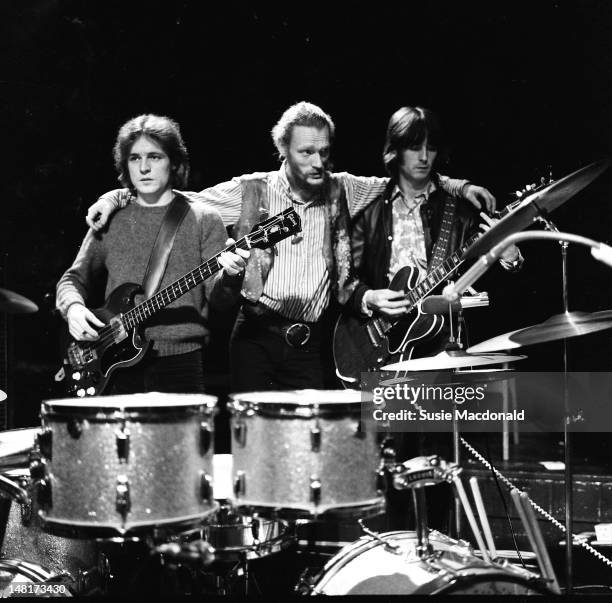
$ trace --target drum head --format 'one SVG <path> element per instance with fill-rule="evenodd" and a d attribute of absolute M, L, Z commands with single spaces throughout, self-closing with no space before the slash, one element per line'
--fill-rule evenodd
<path fill-rule="evenodd" d="M 42 409 L 43 414 L 80 415 L 111 414 L 117 412 L 132 412 L 140 414 L 157 414 L 178 412 L 179 413 L 189 409 L 197 409 L 201 407 L 211 410 L 216 406 L 217 397 L 201 394 L 176 394 L 153 392 L 136 394 L 112 396 L 101 396 L 84 400 L 76 399 L 51 400 L 43 402 Z"/>
<path fill-rule="evenodd" d="M 17 467 L 27 465 L 29 461 L 29 453 L 34 445 L 38 428 L 28 428 L 24 429 L 18 429 L 0 432 L 0 469 Z"/>
<path fill-rule="evenodd" d="M 311 416 L 318 414 L 327 414 L 344 413 L 348 408 L 352 411 L 359 411 L 364 395 L 358 390 L 324 390 L 306 389 L 304 390 L 255 392 L 232 394 L 227 406 L 232 410 L 251 409 L 265 411 L 275 414 L 279 414 Z"/>

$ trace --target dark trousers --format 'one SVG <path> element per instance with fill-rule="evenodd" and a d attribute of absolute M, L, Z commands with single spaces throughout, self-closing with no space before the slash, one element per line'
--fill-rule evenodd
<path fill-rule="evenodd" d="M 318 389 L 338 388 L 338 382 L 335 377 L 332 350 L 334 315 L 332 311 L 327 311 L 318 323 L 308 323 L 310 330 L 310 339 L 302 347 L 293 347 L 288 343 L 284 334 L 290 325 L 296 323 L 268 310 L 262 309 L 261 304 L 255 307 L 245 305 L 238 314 L 230 342 L 231 391 L 239 392 L 313 388 Z"/>
<path fill-rule="evenodd" d="M 168 393 L 204 393 L 203 357 L 202 350 L 196 350 L 184 354 L 162 357 L 149 353 L 139 363 L 134 366 L 118 370 L 112 375 L 110 385 L 106 393 L 113 395 L 150 392 L 154 391 Z"/>

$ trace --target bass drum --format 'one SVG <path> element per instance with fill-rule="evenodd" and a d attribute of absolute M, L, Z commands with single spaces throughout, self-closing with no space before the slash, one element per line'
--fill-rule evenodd
<path fill-rule="evenodd" d="M 444 594 L 470 595 L 477 594 L 506 595 L 551 594 L 538 575 L 508 563 L 486 563 L 475 556 L 470 546 L 435 532 L 430 533 L 430 541 L 433 551 L 427 559 L 420 559 L 416 552 L 417 539 L 415 532 L 387 532 L 375 538 L 367 535 L 343 549 L 327 563 L 320 574 L 316 576 L 307 590 L 311 595 L 396 595 L 419 594 L 423 595 Z M 305 590 L 303 583 L 298 589 Z"/>

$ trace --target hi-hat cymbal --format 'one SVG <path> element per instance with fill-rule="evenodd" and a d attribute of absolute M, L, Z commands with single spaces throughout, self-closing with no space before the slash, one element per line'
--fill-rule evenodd
<path fill-rule="evenodd" d="M 6 289 L 0 289 L 0 312 L 3 312 L 11 314 L 33 313 L 38 311 L 38 307 L 34 302 L 19 294 Z"/>
<path fill-rule="evenodd" d="M 516 209 L 502 219 L 481 236 L 467 249 L 463 257 L 467 259 L 479 256 L 485 253 L 509 235 L 519 232 L 531 224 L 540 213 L 553 211 L 584 188 L 608 168 L 612 163 L 612 159 L 605 159 L 593 163 L 578 170 L 534 193 L 525 198 Z"/>
<path fill-rule="evenodd" d="M 475 366 L 481 366 L 497 364 L 516 361 L 527 357 L 523 355 L 512 356 L 503 354 L 474 355 L 463 351 L 444 351 L 434 356 L 403 361 L 382 367 L 382 370 L 395 371 L 430 371 L 445 370 Z"/>
<path fill-rule="evenodd" d="M 542 323 L 500 335 L 469 348 L 468 353 L 483 354 L 517 348 L 525 346 L 578 336 L 612 328 L 612 311 L 608 310 L 594 313 L 580 312 L 569 312 L 555 315 Z"/>

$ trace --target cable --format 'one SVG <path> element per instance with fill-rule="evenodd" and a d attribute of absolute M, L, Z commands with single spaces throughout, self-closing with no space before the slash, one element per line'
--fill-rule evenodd
<path fill-rule="evenodd" d="M 520 493 L 524 493 L 490 463 L 461 436 L 460 439 L 465 448 L 482 464 L 493 472 L 498 478 L 502 480 L 509 489 L 516 489 Z M 585 541 L 580 539 L 575 535 L 571 533 L 572 542 L 581 546 L 590 553 L 609 567 L 612 568 L 612 561 L 594 548 Z M 529 502 L 538 513 L 547 519 L 560 530 L 564 533 L 566 532 L 566 527 L 553 517 L 535 502 L 525 493 Z"/>

